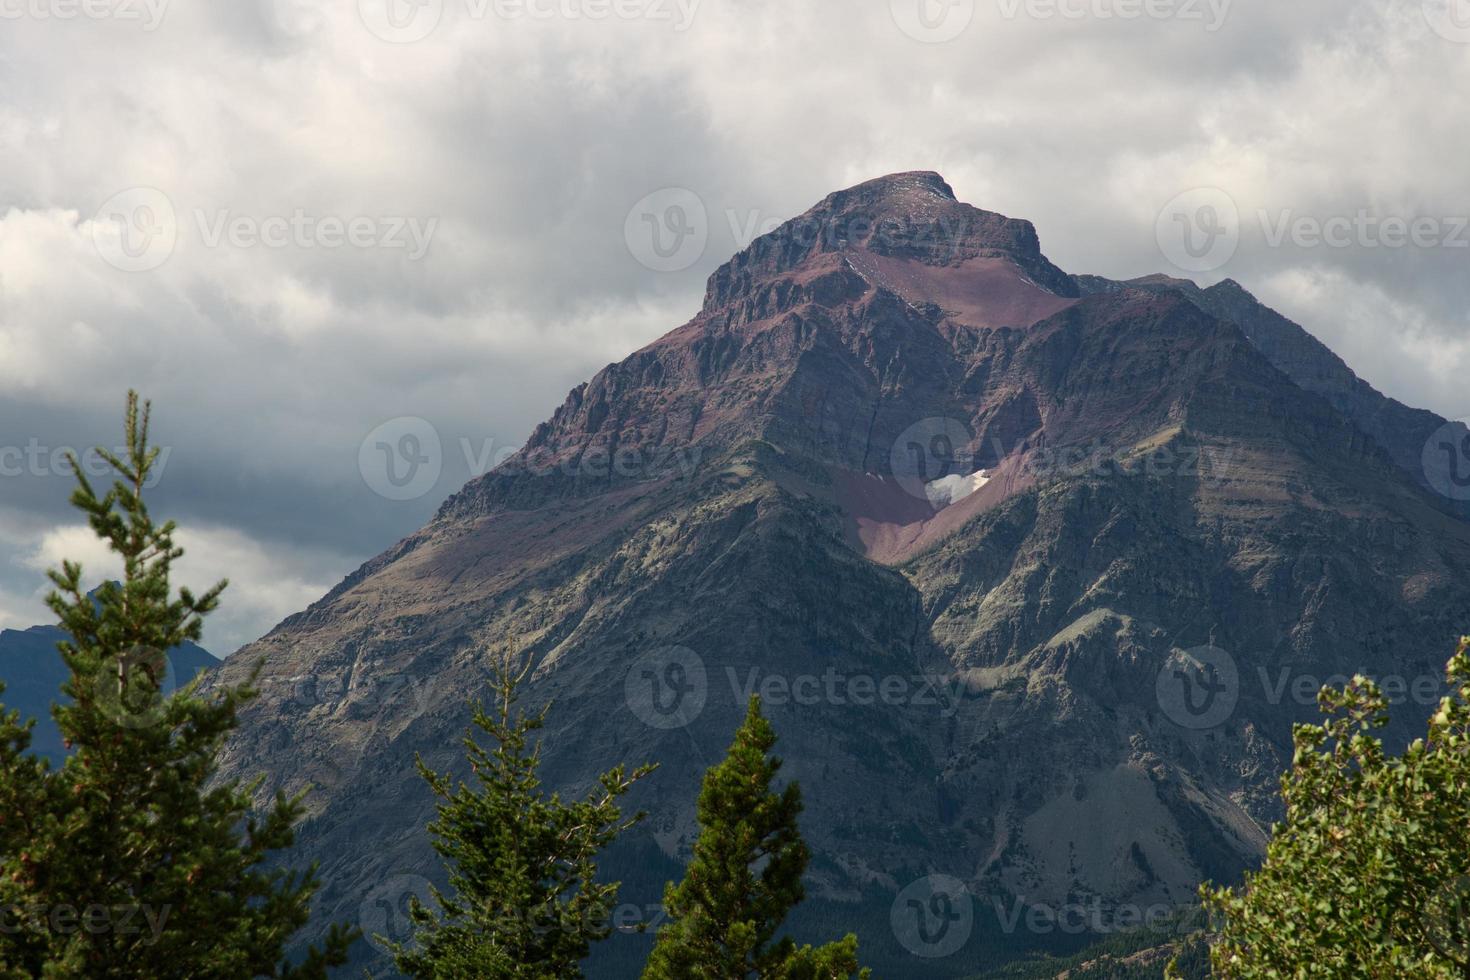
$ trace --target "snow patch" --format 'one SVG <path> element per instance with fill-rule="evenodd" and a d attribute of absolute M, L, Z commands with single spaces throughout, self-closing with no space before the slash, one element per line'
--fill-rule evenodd
<path fill-rule="evenodd" d="M 925 493 L 932 505 L 940 509 L 959 502 L 985 486 L 991 479 L 983 469 L 967 476 L 955 474 L 931 482 L 925 485 Z"/>

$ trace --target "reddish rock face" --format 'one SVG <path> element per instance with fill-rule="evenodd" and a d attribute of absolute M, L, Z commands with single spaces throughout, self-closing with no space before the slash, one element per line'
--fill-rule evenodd
<path fill-rule="evenodd" d="M 397 874 L 438 876 L 422 827 L 432 809 L 412 769 L 416 751 L 440 769 L 457 765 L 467 700 L 483 690 L 488 646 L 511 641 L 535 660 L 531 699 L 555 698 L 545 752 L 551 785 L 575 791 L 617 761 L 664 763 L 636 802 L 653 816 L 614 862 L 630 903 L 653 902 L 689 847 L 697 782 L 737 726 L 747 691 L 764 691 L 789 766 L 808 798 L 802 827 L 815 852 L 806 917 L 856 926 L 881 975 L 964 976 L 1058 935 L 1006 933 L 991 920 L 945 958 L 925 958 L 890 914 L 912 883 L 933 874 L 963 883 L 980 916 L 1015 900 L 1052 906 L 1082 895 L 1119 910 L 1189 902 L 1200 879 L 1229 880 L 1261 854 L 1293 723 L 1316 710 L 1289 692 L 1344 672 L 1433 678 L 1470 617 L 1470 526 L 1425 486 L 1421 449 L 1442 420 L 1381 397 L 1311 337 L 1228 282 L 1208 289 L 1160 277 L 1126 283 L 1066 275 L 1043 257 L 1032 225 L 960 204 L 938 174 L 886 176 L 829 196 L 805 215 L 754 242 L 711 277 L 704 305 L 691 321 L 579 386 L 514 459 L 452 496 L 431 523 L 226 663 L 221 675 L 235 681 L 263 659 L 264 691 L 227 754 L 226 775 L 269 774 L 265 790 L 312 788 L 303 847 L 330 880 L 322 911 L 354 921 L 366 895 Z M 669 649 L 701 695 L 682 725 L 664 726 L 638 692 L 659 680 Z M 1201 686 L 1219 717 L 1182 713 L 1172 684 L 1221 649 L 1230 681 Z"/>

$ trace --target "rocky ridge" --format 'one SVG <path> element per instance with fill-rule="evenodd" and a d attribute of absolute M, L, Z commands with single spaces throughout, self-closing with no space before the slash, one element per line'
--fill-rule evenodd
<path fill-rule="evenodd" d="M 1072 931 L 1017 928 L 1008 908 L 1132 910 L 1188 904 L 1200 879 L 1231 880 L 1262 854 L 1293 721 L 1314 715 L 1295 684 L 1359 670 L 1408 678 L 1434 676 L 1470 614 L 1470 531 L 1418 470 L 1423 442 L 1443 421 L 1383 398 L 1304 332 L 1227 282 L 1206 290 L 1165 278 L 1123 283 L 1066 275 L 1043 257 L 1032 225 L 960 204 L 938 174 L 898 174 L 837 193 L 752 245 L 712 275 L 703 308 L 686 324 L 577 387 L 512 460 L 449 498 L 433 521 L 224 664 L 229 681 L 264 660 L 264 693 L 227 752 L 228 775 L 269 774 L 264 789 L 312 790 L 301 850 L 324 865 L 323 915 L 355 921 L 437 870 L 422 829 L 432 807 L 412 769 L 415 752 L 440 769 L 459 764 L 458 740 L 494 646 L 512 640 L 534 663 L 532 699 L 554 699 L 545 752 L 552 785 L 574 792 L 615 762 L 662 761 L 636 802 L 653 816 L 614 861 L 630 904 L 649 910 L 690 846 L 697 779 L 723 748 L 749 691 L 762 693 L 808 803 L 802 826 L 816 853 L 799 929 L 857 928 L 882 975 L 964 976 L 1022 951 L 1080 943 Z M 592 973 L 628 976 L 638 939 L 615 940 Z M 945 506 L 926 487 L 984 471 L 983 486 Z M 959 918 L 924 918 L 943 905 Z"/>

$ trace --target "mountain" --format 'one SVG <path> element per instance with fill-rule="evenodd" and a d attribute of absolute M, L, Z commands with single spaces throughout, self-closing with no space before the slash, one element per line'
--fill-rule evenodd
<path fill-rule="evenodd" d="M 907 172 L 844 189 L 750 246 L 715 273 L 694 319 L 577 387 L 515 457 L 449 498 L 431 522 L 226 662 L 217 676 L 236 683 L 261 661 L 264 687 L 224 758 L 227 775 L 268 774 L 262 791 L 311 789 L 299 856 L 322 861 L 320 914 L 402 938 L 402 903 L 440 876 L 423 828 L 433 811 L 413 761 L 464 771 L 458 742 L 495 646 L 512 641 L 532 660 L 531 701 L 555 700 L 544 745 L 548 782 L 574 793 L 615 762 L 662 762 L 633 802 L 651 814 L 610 863 L 625 883 L 623 925 L 656 919 L 661 887 L 688 855 L 699 776 L 724 750 L 750 690 L 763 694 L 791 776 L 804 787 L 803 830 L 815 853 L 796 931 L 813 940 L 855 928 L 879 976 L 969 977 L 1032 950 L 1064 955 L 1127 924 L 1190 904 L 1199 880 L 1232 881 L 1262 856 L 1295 721 L 1314 717 L 1316 684 L 1358 670 L 1409 681 L 1436 677 L 1470 613 L 1470 528 L 1419 462 L 1445 422 L 1379 395 L 1308 334 L 1228 282 L 1206 289 L 1162 277 L 1124 283 L 1069 275 L 1045 259 L 1033 225 L 961 204 L 939 175 Z M 646 938 L 618 936 L 594 957 L 590 976 L 631 976 Z M 1398 732 L 1428 702 L 1418 686 Z"/>
<path fill-rule="evenodd" d="M 51 705 L 60 699 L 60 686 L 69 676 L 56 646 L 66 638 L 66 633 L 57 626 L 36 626 L 25 630 L 0 630 L 0 680 L 6 685 L 0 701 L 7 710 L 17 709 L 24 718 L 36 718 L 31 750 L 58 763 L 64 758 L 66 751 L 50 712 Z M 169 651 L 169 671 L 165 683 L 166 688 L 183 687 L 200 672 L 218 665 L 218 659 L 194 643 L 186 643 Z"/>

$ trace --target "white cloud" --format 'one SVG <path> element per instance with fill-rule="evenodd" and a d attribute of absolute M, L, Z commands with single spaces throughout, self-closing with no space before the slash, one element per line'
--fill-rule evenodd
<path fill-rule="evenodd" d="M 349 570 L 338 555 L 315 553 L 308 549 L 272 550 L 238 530 L 219 527 L 180 528 L 174 542 L 186 552 L 173 568 L 174 586 L 186 585 L 199 594 L 222 579 L 230 580 L 218 610 L 206 619 L 204 645 L 219 657 L 256 638 L 260 631 L 317 600 Z M 55 620 L 44 608 L 45 572 L 69 560 L 82 563 L 84 586 L 89 589 L 121 575 L 122 565 L 107 544 L 83 523 L 50 528 L 30 542 L 7 542 L 21 545 L 15 564 L 32 572 L 39 585 L 29 596 L 0 596 L 0 625 L 17 629 Z"/>
<path fill-rule="evenodd" d="M 1438 333 L 1431 317 L 1419 306 L 1402 301 L 1372 282 L 1357 282 L 1338 270 L 1294 266 L 1272 276 L 1260 285 L 1260 300 L 1301 322 L 1333 322 L 1333 349 L 1363 376 L 1383 388 L 1406 393 L 1405 400 L 1419 407 L 1430 407 L 1449 419 L 1470 415 L 1470 397 L 1466 396 L 1465 378 L 1470 374 L 1470 335 L 1446 337 Z"/>
<path fill-rule="evenodd" d="M 453 0 L 435 31 L 417 44 L 386 44 L 364 26 L 356 3 L 170 3 L 156 31 L 123 21 L 8 19 L 0 43 L 0 445 L 111 440 L 124 389 L 137 386 L 158 402 L 160 437 L 175 450 L 163 491 L 175 516 L 241 565 L 252 631 L 420 522 L 467 471 L 450 469 L 429 498 L 399 506 L 372 497 L 356 470 L 357 442 L 387 417 L 430 418 L 446 439 L 516 445 L 577 381 L 687 319 L 697 309 L 705 276 L 737 246 L 729 228 L 793 216 L 833 189 L 895 169 L 939 169 L 972 204 L 1035 220 L 1049 255 L 1070 271 L 1130 276 L 1170 270 L 1153 237 L 1158 207 L 1199 184 L 1225 188 L 1243 212 L 1470 214 L 1463 164 L 1470 146 L 1460 93 L 1470 88 L 1470 49 L 1433 34 L 1416 0 L 1235 0 L 1218 32 L 1191 21 L 1005 16 L 1006 4 L 977 2 L 974 20 L 948 44 L 922 44 L 900 30 L 886 2 L 706 0 L 684 32 L 652 19 L 477 19 Z M 1271 249 L 1247 228 L 1238 254 L 1223 270 L 1303 322 L 1373 382 L 1405 401 L 1456 413 L 1470 299 L 1463 252 Z M 401 218 L 438 222 L 422 261 L 397 248 L 327 246 L 321 236 L 279 247 L 211 245 L 207 230 L 221 214 L 257 227 L 302 213 L 309 219 Z M 669 185 L 697 192 L 713 221 L 705 257 L 684 272 L 658 273 L 638 265 L 622 238 L 629 206 Z M 151 271 L 122 272 L 95 245 L 98 208 L 137 186 L 161 191 L 174 215 L 172 253 Z M 63 482 L 7 483 L 11 533 L 67 525 Z M 27 591 L 15 564 L 0 571 L 0 617 Z"/>

